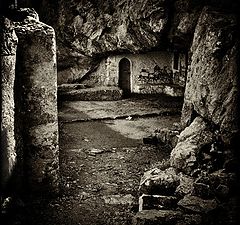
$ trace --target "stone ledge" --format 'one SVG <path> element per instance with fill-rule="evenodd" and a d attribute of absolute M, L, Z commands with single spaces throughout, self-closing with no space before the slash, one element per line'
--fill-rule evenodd
<path fill-rule="evenodd" d="M 122 98 L 123 94 L 122 90 L 117 87 L 104 87 L 106 86 L 100 87 L 87 88 L 81 89 L 82 88 L 77 89 L 73 84 L 73 89 L 71 90 L 63 90 L 58 91 L 58 96 L 60 101 L 106 101 L 119 100 Z"/>

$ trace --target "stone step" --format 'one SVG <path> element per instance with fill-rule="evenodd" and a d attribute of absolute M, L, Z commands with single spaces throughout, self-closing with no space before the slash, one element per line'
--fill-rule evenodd
<path fill-rule="evenodd" d="M 61 101 L 109 101 L 118 100 L 122 99 L 123 93 L 121 89 L 117 87 L 104 87 L 106 86 L 99 87 L 83 88 L 83 86 L 81 85 L 72 85 L 72 88 L 69 84 L 68 86 L 61 86 L 58 91 L 58 99 Z"/>

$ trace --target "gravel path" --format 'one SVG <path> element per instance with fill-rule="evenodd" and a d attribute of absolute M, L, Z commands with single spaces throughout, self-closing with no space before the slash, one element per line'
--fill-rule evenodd
<path fill-rule="evenodd" d="M 161 161 L 168 158 L 169 152 L 165 149 L 160 149 L 155 146 L 143 144 L 142 139 L 152 133 L 157 128 L 169 127 L 175 122 L 179 122 L 179 116 L 160 116 L 141 118 L 131 118 L 129 116 L 123 119 L 105 120 L 99 120 L 76 122 L 60 122 L 60 161 L 61 183 L 61 194 L 56 198 L 50 199 L 45 196 L 40 196 L 36 198 L 27 198 L 18 202 L 14 212 L 14 217 L 11 213 L 7 225 L 43 225 L 53 225 L 57 224 L 66 225 L 130 225 L 132 217 L 138 210 L 138 188 L 140 179 L 144 172 L 148 170 Z M 97 110 L 93 110 L 96 116 L 100 115 Z M 120 111 L 127 111 L 124 106 Z"/>

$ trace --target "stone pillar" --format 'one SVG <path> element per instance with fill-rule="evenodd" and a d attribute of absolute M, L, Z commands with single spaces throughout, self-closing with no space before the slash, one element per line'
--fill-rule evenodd
<path fill-rule="evenodd" d="M 22 91 L 18 99 L 21 103 L 20 105 L 22 113 L 22 129 L 24 153 L 25 176 L 27 183 L 27 187 L 34 192 L 55 193 L 58 191 L 59 171 L 59 165 L 58 156 L 59 152 L 58 143 L 58 128 L 57 105 L 57 80 L 55 32 L 51 27 L 38 21 L 37 19 L 29 16 L 22 23 L 16 23 L 16 32 L 19 39 L 17 58 L 17 70 L 16 74 L 18 82 L 18 89 Z"/>
<path fill-rule="evenodd" d="M 14 90 L 15 72 L 16 52 L 17 42 L 17 38 L 10 20 L 2 17 L 0 19 L 0 39 L 1 49 L 0 54 L 1 84 L 1 93 L 0 91 L 1 99 L 1 135 L 0 158 L 0 182 L 1 190 L 5 189 L 11 177 L 16 164 L 16 156 L 14 128 Z"/>

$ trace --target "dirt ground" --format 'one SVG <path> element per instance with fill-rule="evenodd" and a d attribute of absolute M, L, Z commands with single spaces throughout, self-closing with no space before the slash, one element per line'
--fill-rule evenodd
<path fill-rule="evenodd" d="M 143 138 L 153 133 L 156 128 L 170 127 L 174 122 L 179 122 L 179 115 L 164 115 L 164 112 L 177 112 L 180 108 L 181 104 L 178 102 L 169 102 L 162 107 L 159 98 L 154 100 L 150 98 L 140 100 L 135 98 L 131 99 L 114 102 L 83 102 L 73 102 L 65 103 L 59 111 L 60 125 L 60 156 L 61 190 L 60 195 L 56 198 L 50 199 L 43 196 L 35 199 L 31 199 L 19 200 L 18 206 L 15 210 L 15 214 L 9 218 L 6 224 L 17 225 L 36 225 L 40 224 L 51 225 L 57 224 L 66 225 L 130 225 L 132 217 L 138 210 L 138 190 L 140 178 L 146 170 L 148 170 L 164 159 L 167 159 L 169 155 L 169 150 L 162 147 L 161 148 L 151 145 L 143 144 Z"/>

